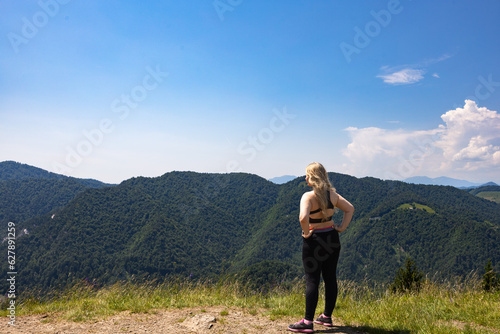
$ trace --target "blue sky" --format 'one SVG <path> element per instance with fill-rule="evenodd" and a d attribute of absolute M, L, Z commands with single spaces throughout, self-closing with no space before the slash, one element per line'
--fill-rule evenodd
<path fill-rule="evenodd" d="M 305 166 L 312 161 L 321 161 L 329 171 L 388 179 L 400 179 L 420 175 L 432 177 L 447 176 L 477 182 L 500 181 L 500 84 L 499 1 L 420 0 L 356 1 L 324 0 L 285 1 L 239 0 L 161 1 L 96 1 L 58 0 L 20 1 L 8 0 L 0 3 L 0 161 L 13 160 L 67 175 L 117 183 L 134 176 L 157 176 L 175 170 L 221 173 L 243 171 L 269 178 L 286 174 L 303 175 Z"/>

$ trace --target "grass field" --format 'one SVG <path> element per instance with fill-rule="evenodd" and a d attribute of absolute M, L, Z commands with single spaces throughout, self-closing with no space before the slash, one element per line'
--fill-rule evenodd
<path fill-rule="evenodd" d="M 398 332 L 403 333 L 500 333 L 500 291 L 484 292 L 481 288 L 479 279 L 472 275 L 466 279 L 436 283 L 427 281 L 419 293 L 403 294 L 395 294 L 388 292 L 387 286 L 367 283 L 361 284 L 344 281 L 339 281 L 339 295 L 334 316 L 347 325 L 372 333 Z M 264 294 L 249 290 L 242 284 L 236 282 L 224 283 L 174 281 L 160 284 L 150 283 L 135 284 L 129 283 L 117 284 L 99 289 L 83 284 L 51 297 L 42 299 L 33 297 L 20 300 L 17 312 L 17 316 L 39 313 L 57 313 L 60 317 L 73 321 L 86 321 L 104 318 L 127 310 L 133 313 L 148 313 L 160 309 L 219 306 L 240 307 L 250 314 L 261 313 L 272 319 L 288 316 L 299 318 L 303 317 L 304 309 L 304 281 L 297 280 L 284 286 L 278 286 L 268 293 Z M 0 315 L 7 316 L 6 305 L 3 305 Z M 317 309 L 322 310 L 322 300 Z"/>
<path fill-rule="evenodd" d="M 413 209 L 424 210 L 428 212 L 429 213 L 435 213 L 435 211 L 431 208 L 428 206 L 420 204 L 414 202 L 410 204 L 410 203 L 403 204 L 398 207 L 398 209 Z"/>
<path fill-rule="evenodd" d="M 497 203 L 500 203 L 500 192 L 498 191 L 485 191 L 477 194 L 476 196 L 493 201 Z"/>

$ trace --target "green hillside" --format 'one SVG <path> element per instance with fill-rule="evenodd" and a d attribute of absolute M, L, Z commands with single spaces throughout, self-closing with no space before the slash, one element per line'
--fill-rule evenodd
<path fill-rule="evenodd" d="M 0 180 L 15 180 L 35 178 L 38 179 L 61 179 L 66 178 L 65 176 L 49 172 L 40 168 L 12 161 L 4 161 L 0 163 Z"/>
<path fill-rule="evenodd" d="M 118 186 L 84 191 L 62 209 L 52 214 L 39 217 L 20 225 L 19 228 L 26 228 L 31 232 L 17 241 L 17 248 L 24 250 L 18 261 L 20 286 L 59 286 L 75 280 L 86 279 L 96 279 L 103 284 L 133 277 L 147 276 L 160 278 L 167 274 L 194 277 L 216 277 L 230 267 L 233 255 L 257 228 L 263 214 L 275 203 L 278 186 L 257 176 L 245 174 L 218 175 L 174 172 L 159 178 L 135 178 L 124 182 Z"/>
<path fill-rule="evenodd" d="M 133 178 L 115 186 L 100 188 L 74 189 L 75 198 L 54 203 L 55 210 L 41 210 L 20 216 L 16 228 L 30 231 L 16 240 L 16 249 L 20 250 L 17 259 L 19 289 L 58 287 L 81 280 L 91 281 L 103 285 L 135 277 L 162 278 L 168 276 L 215 279 L 223 275 L 238 273 L 246 277 L 283 277 L 277 272 L 284 272 L 290 275 L 301 273 L 301 240 L 298 218 L 300 196 L 309 189 L 301 177 L 280 186 L 254 175 L 241 173 L 225 174 L 205 174 L 189 172 L 172 172 L 156 178 Z M 356 209 L 353 221 L 341 238 L 342 250 L 339 266 L 339 277 L 361 281 L 366 278 L 383 282 L 390 281 L 406 257 L 410 256 L 425 273 L 442 277 L 467 274 L 472 270 L 482 270 L 487 260 L 491 258 L 497 269 L 500 262 L 498 248 L 500 244 L 500 205 L 452 187 L 416 185 L 372 178 L 360 179 L 346 175 L 331 173 L 330 177 L 338 192 L 352 202 Z M 56 186 L 62 180 L 54 180 L 29 192 L 18 192 L 18 202 L 35 203 L 52 193 L 72 193 Z M 0 210 L 0 216 L 13 221 L 14 210 L 23 211 L 23 207 L 4 202 Z M 4 260 L 0 270 L 8 271 Z M 0 287 L 4 292 L 7 284 L 2 281 Z M 342 213 L 337 213 L 334 217 L 339 222 Z M 8 183 L 0 183 L 5 189 L 9 191 Z"/>
<path fill-rule="evenodd" d="M 473 270 L 481 270 L 490 257 L 497 265 L 500 260 L 500 254 L 497 250 L 500 244 L 500 207 L 496 204 L 471 195 L 453 187 L 415 185 L 392 181 L 384 181 L 372 178 L 358 179 L 350 176 L 338 174 L 329 174 L 332 182 L 340 193 L 351 201 L 356 209 L 353 221 L 347 230 L 341 236 L 342 247 L 339 265 L 339 278 L 361 280 L 365 278 L 386 282 L 392 279 L 398 267 L 402 265 L 406 257 L 411 257 L 425 273 L 442 277 L 449 277 L 455 275 L 466 275 Z M 298 204 L 301 194 L 308 189 L 302 178 L 285 184 L 281 190 L 281 196 L 277 203 L 277 210 L 272 211 L 264 231 L 243 249 L 240 253 L 244 260 L 236 263 L 241 267 L 256 262 L 265 255 L 269 259 L 282 260 L 289 263 L 300 264 L 301 239 L 297 237 L 301 231 L 289 227 L 297 224 Z M 340 222 L 342 213 L 337 213 L 334 219 Z M 410 211 L 408 202 L 417 208 Z"/>
<path fill-rule="evenodd" d="M 12 161 L 5 161 L 0 163 L 0 181 L 9 180 L 41 179 L 59 180 L 64 179 L 70 179 L 86 187 L 94 188 L 98 188 L 109 185 L 93 179 L 84 179 L 69 177 L 59 174 L 49 172 L 40 168 L 34 167 L 29 165 L 16 162 Z"/>
<path fill-rule="evenodd" d="M 484 186 L 468 190 L 470 191 L 468 192 L 479 197 L 492 201 L 500 204 L 500 186 L 496 185 L 486 185 Z"/>
<path fill-rule="evenodd" d="M 497 203 L 500 203 L 500 191 L 485 191 L 477 194 L 477 196 L 485 199 L 493 201 Z"/>
<path fill-rule="evenodd" d="M 89 188 L 99 188 L 109 186 L 99 181 L 92 180 L 72 178 L 57 174 L 51 173 L 42 169 L 11 161 L 0 162 L 0 226 L 5 226 L 8 221 L 21 222 L 48 213 L 57 208 L 61 208 L 72 200 L 79 193 Z M 7 228 L 2 228 L 0 235 L 3 239 L 7 232 Z"/>
<path fill-rule="evenodd" d="M 87 189 L 85 186 L 71 179 L 18 179 L 0 181 L 0 223 L 3 227 L 8 221 L 21 222 L 48 213 L 57 207 L 62 207 L 68 203 L 79 193 Z M 1 235 L 7 234 L 5 228 L 0 234 Z"/>

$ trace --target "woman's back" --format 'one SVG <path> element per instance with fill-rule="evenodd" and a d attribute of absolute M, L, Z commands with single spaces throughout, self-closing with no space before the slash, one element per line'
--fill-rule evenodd
<path fill-rule="evenodd" d="M 311 209 L 309 213 L 310 223 L 319 223 L 323 221 L 323 216 L 321 210 L 320 204 L 314 193 L 314 191 L 310 191 L 309 197 Z M 326 221 L 331 220 L 334 212 L 334 200 L 336 203 L 336 194 L 331 188 L 327 193 L 327 208 L 326 213 L 327 217 Z"/>

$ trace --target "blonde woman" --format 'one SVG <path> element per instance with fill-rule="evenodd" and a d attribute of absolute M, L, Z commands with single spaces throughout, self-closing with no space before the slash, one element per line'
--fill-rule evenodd
<path fill-rule="evenodd" d="M 348 227 L 354 212 L 354 206 L 336 192 L 329 180 L 325 168 L 320 163 L 314 162 L 306 167 L 306 183 L 314 189 L 303 194 L 300 203 L 300 211 L 299 218 L 302 229 L 303 245 L 302 257 L 306 279 L 306 307 L 304 319 L 287 327 L 290 331 L 306 333 L 313 333 L 313 320 L 318 300 L 318 294 L 320 279 L 322 275 L 325 285 L 325 307 L 323 312 L 314 322 L 326 326 L 332 326 L 331 316 L 336 303 L 338 289 L 337 285 L 336 272 L 340 249 L 339 233 L 344 231 Z M 335 207 L 344 212 L 341 224 L 335 224 L 332 218 Z"/>

